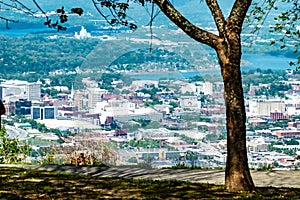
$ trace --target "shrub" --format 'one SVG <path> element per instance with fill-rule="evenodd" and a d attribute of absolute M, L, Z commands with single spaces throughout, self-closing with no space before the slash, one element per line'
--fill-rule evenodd
<path fill-rule="evenodd" d="M 26 158 L 30 151 L 30 148 L 28 144 L 22 145 L 19 144 L 19 140 L 16 138 L 10 139 L 7 135 L 6 129 L 5 129 L 4 125 L 3 125 L 0 130 L 0 163 L 16 163 L 20 162 Z"/>

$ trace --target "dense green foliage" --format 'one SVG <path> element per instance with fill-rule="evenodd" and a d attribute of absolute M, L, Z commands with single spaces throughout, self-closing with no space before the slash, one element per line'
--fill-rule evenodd
<path fill-rule="evenodd" d="M 264 70 L 262 69 L 258 69 L 254 70 L 250 70 L 245 72 L 242 72 L 243 76 L 243 84 L 248 85 L 252 84 L 253 85 L 266 84 L 271 83 L 275 80 L 278 81 L 285 80 L 285 76 L 284 78 L 285 72 L 283 71 L 273 71 L 269 69 Z"/>
<path fill-rule="evenodd" d="M 189 82 L 195 82 L 200 81 L 204 81 L 203 77 L 199 75 L 197 75 L 189 79 Z"/>
<path fill-rule="evenodd" d="M 52 39 L 45 37 L 30 35 L 26 37 L 16 38 L 1 36 L 0 59 L 0 78 L 8 78 L 7 76 L 11 74 L 20 74 L 33 72 L 39 75 L 48 75 L 48 73 L 57 70 L 74 71 L 76 67 L 81 66 L 86 57 L 100 41 L 93 39 L 80 40 L 68 38 L 62 38 Z"/>
<path fill-rule="evenodd" d="M 149 49 L 140 49 L 136 51 L 131 51 L 124 54 L 110 64 L 112 66 L 116 65 L 118 68 L 118 70 L 134 70 L 138 64 L 139 65 L 146 63 L 151 63 L 151 65 L 155 65 L 158 66 L 167 62 L 170 67 L 171 72 L 175 68 L 179 70 L 190 69 L 194 69 L 194 66 L 190 63 L 185 58 L 180 55 L 179 55 L 174 52 L 169 51 L 165 49 L 156 48 L 149 51 Z M 124 63 L 126 66 L 126 68 L 124 68 Z M 148 67 L 152 67 L 154 66 L 150 66 Z"/>
<path fill-rule="evenodd" d="M 8 137 L 6 130 L 4 126 L 2 126 L 0 130 L 0 163 L 17 163 L 23 160 L 30 151 L 30 148 L 28 144 L 26 144 L 20 145 L 19 139 L 15 138 L 12 139 Z"/>
<path fill-rule="evenodd" d="M 149 148 L 159 148 L 160 146 L 160 141 L 155 141 L 147 139 L 143 140 L 137 140 L 139 141 L 131 140 L 129 142 L 129 146 L 131 147 L 146 148 L 144 149 Z"/>
<path fill-rule="evenodd" d="M 283 153 L 288 155 L 293 156 L 295 155 L 295 150 L 291 149 L 281 149 L 273 146 L 276 145 L 282 145 L 286 146 L 291 145 L 299 145 L 299 142 L 297 140 L 291 139 L 292 140 L 287 140 L 275 142 L 272 142 L 268 147 L 269 151 L 274 151 L 279 153 Z"/>

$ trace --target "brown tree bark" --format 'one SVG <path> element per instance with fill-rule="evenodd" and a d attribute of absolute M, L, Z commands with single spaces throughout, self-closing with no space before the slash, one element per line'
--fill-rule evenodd
<path fill-rule="evenodd" d="M 156 0 L 154 1 L 159 7 L 163 13 L 189 36 L 199 42 L 207 45 L 213 48 L 217 52 L 224 84 L 224 95 L 226 107 L 227 135 L 227 156 L 225 176 L 225 186 L 228 191 L 250 190 L 254 190 L 254 185 L 248 165 L 246 142 L 246 117 L 242 85 L 242 81 L 240 69 L 241 53 L 242 55 L 240 36 L 244 19 L 247 11 L 251 3 L 251 0 L 236 0 L 227 19 L 224 17 L 217 0 L 205 0 L 215 21 L 219 34 L 217 35 L 194 25 L 190 22 L 178 11 L 174 7 L 168 0 Z"/>
<path fill-rule="evenodd" d="M 246 116 L 244 102 L 242 83 L 242 79 L 240 70 L 241 50 L 241 43 L 238 35 L 233 33 L 227 32 L 226 42 L 223 42 L 217 50 L 219 60 L 224 84 L 224 94 L 226 109 L 227 145 L 227 155 L 225 177 L 225 186 L 228 191 L 248 190 L 250 191 L 254 190 L 254 185 L 248 165 L 246 142 Z"/>

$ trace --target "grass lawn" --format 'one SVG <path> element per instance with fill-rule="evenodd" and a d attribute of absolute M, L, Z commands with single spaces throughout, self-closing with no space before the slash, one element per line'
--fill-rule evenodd
<path fill-rule="evenodd" d="M 111 178 L 95 177 L 84 175 L 78 175 L 62 173 L 46 172 L 28 169 L 2 167 L 0 170 L 0 199 L 74 199 L 103 199 L 107 198 L 116 199 L 237 199 L 300 199 L 300 190 L 291 188 L 274 188 L 268 187 L 264 188 L 260 187 L 253 193 L 229 193 L 225 191 L 224 186 L 214 185 L 210 184 L 182 182 L 173 180 L 167 181 L 143 180 L 116 178 Z"/>

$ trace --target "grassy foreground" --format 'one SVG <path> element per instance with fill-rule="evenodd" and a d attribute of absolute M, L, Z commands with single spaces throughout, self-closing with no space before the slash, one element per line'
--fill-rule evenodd
<path fill-rule="evenodd" d="M 142 180 L 118 178 L 111 178 L 95 177 L 83 175 L 78 175 L 62 173 L 46 172 L 28 169 L 14 168 L 8 168 L 4 167 L 0 169 L 0 199 L 75 199 L 103 199 L 107 198 L 116 199 L 237 199 L 300 199 L 300 191 L 294 188 L 274 188 L 268 187 L 264 188 L 260 187 L 253 193 L 230 193 L 226 192 L 223 186 L 208 184 L 193 183 L 176 181 L 172 180 L 168 181 Z"/>

